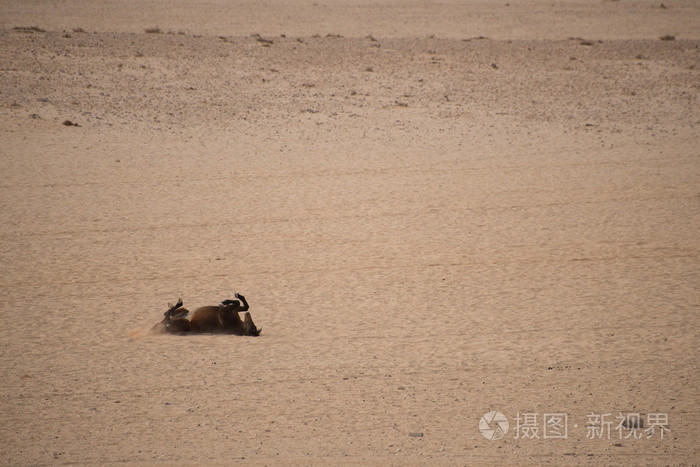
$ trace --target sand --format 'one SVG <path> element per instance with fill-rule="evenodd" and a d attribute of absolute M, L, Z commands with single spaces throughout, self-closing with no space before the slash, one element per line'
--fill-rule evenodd
<path fill-rule="evenodd" d="M 0 307 L 4 326 L 0 349 L 0 464 L 450 464 L 578 464 L 691 465 L 700 462 L 697 360 L 699 355 L 700 107 L 700 5 L 694 1 L 469 2 L 337 2 L 31 1 L 0 2 Z M 190 309 L 232 298 L 235 291 L 246 295 L 261 337 L 154 335 L 148 331 L 180 296 Z M 496 410 L 510 422 L 507 434 L 495 441 L 479 420 Z M 628 413 L 641 413 L 645 429 L 617 428 Z M 596 432 L 596 416 L 607 415 L 611 434 Z"/>

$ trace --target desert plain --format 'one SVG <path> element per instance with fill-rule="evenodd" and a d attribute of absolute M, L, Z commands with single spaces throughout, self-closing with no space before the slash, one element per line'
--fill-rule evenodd
<path fill-rule="evenodd" d="M 700 462 L 698 372 L 700 313 L 700 3 L 692 1 L 323 1 L 45 0 L 0 0 L 0 417 L 0 465 L 91 464 L 229 465 L 234 464 L 506 465 L 573 464 L 696 465 Z M 261 337 L 153 334 L 150 329 L 180 296 L 189 309 L 234 297 L 245 293 Z M 646 425 L 638 429 L 620 426 L 627 414 L 640 414 Z"/>

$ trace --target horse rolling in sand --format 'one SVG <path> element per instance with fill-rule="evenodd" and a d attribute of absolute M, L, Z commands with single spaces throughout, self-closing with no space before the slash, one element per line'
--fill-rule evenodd
<path fill-rule="evenodd" d="M 177 334 L 198 333 L 206 333 L 229 334 L 249 336 L 259 336 L 261 331 L 255 325 L 249 312 L 249 306 L 244 296 L 236 293 L 235 297 L 239 300 L 225 300 L 216 306 L 206 306 L 198 308 L 192 312 L 183 307 L 182 298 L 175 305 L 169 304 L 169 308 L 164 314 L 164 319 L 153 327 L 162 329 L 169 333 Z M 240 311 L 244 313 L 243 320 L 239 316 Z"/>

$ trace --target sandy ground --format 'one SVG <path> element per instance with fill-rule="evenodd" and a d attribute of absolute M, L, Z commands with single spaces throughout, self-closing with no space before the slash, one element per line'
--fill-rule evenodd
<path fill-rule="evenodd" d="M 39 1 L 1 0 L 0 9 L 0 305 L 4 330 L 0 345 L 0 464 L 337 464 L 613 464 L 691 465 L 699 463 L 699 384 L 700 108 L 700 5 L 696 2 L 589 1 L 575 2 L 329 2 Z M 235 291 L 246 295 L 262 337 L 150 335 L 147 331 L 180 296 L 190 309 L 232 297 Z M 509 420 L 509 431 L 498 441 L 481 436 L 480 418 L 495 410 Z M 616 428 L 627 413 L 641 413 L 646 422 L 665 420 L 665 435 Z M 610 435 L 594 436 L 594 414 L 613 421 Z M 556 426 L 565 414 L 566 437 Z"/>

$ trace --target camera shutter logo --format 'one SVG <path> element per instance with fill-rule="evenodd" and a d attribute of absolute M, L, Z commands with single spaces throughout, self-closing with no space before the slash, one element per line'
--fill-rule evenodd
<path fill-rule="evenodd" d="M 491 411 L 482 416 L 479 422 L 479 428 L 482 435 L 489 440 L 497 440 L 503 438 L 509 430 L 509 423 L 505 415 L 496 411 Z"/>

